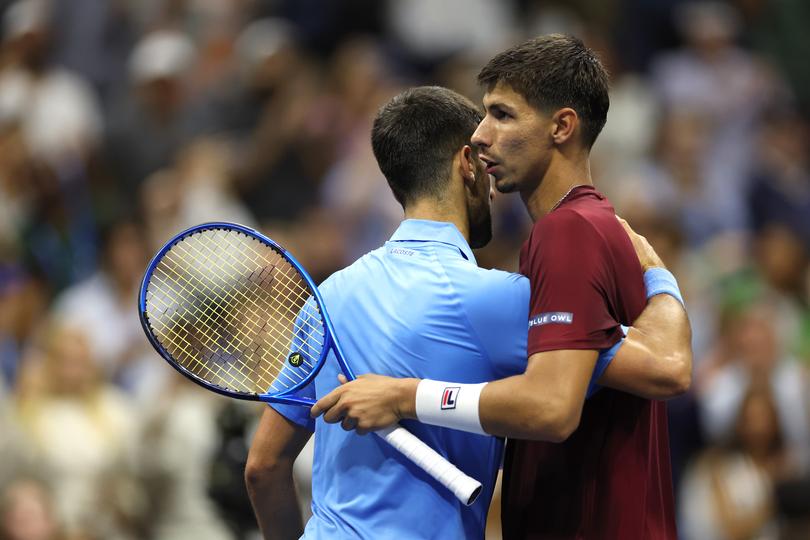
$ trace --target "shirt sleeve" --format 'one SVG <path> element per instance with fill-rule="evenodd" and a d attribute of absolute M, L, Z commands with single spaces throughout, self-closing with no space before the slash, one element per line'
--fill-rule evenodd
<path fill-rule="evenodd" d="M 537 223 L 531 237 L 523 269 L 531 280 L 531 294 L 528 327 L 528 355 L 553 350 L 576 349 L 602 350 L 612 347 L 620 338 L 619 322 L 611 312 L 608 299 L 613 295 L 615 284 L 605 239 L 587 219 L 573 210 L 561 209 Z"/>
<path fill-rule="evenodd" d="M 301 376 L 297 371 L 308 368 L 314 369 L 321 354 L 322 346 L 317 330 L 320 325 L 318 311 L 313 299 L 309 299 L 302 308 L 295 320 L 293 337 L 290 347 L 290 353 L 299 353 L 302 360 L 297 366 L 293 366 L 289 362 L 285 362 L 276 380 L 281 380 L 277 389 L 283 389 L 289 384 L 299 380 Z M 287 419 L 301 426 L 314 431 L 315 427 L 315 420 L 309 416 L 310 407 L 284 403 L 271 403 L 270 406 Z M 316 388 L 313 380 L 292 394 L 296 397 L 312 400 L 316 400 Z M 275 390 L 271 386 L 271 391 Z"/>
<path fill-rule="evenodd" d="M 478 288 L 481 292 L 468 298 L 466 311 L 471 325 L 481 344 L 483 351 L 489 359 L 495 375 L 500 378 L 523 373 L 526 368 L 527 325 L 530 288 L 528 280 L 522 275 L 495 270 L 491 270 L 481 274 Z"/>
<path fill-rule="evenodd" d="M 268 405 L 289 420 L 300 426 L 308 429 L 311 431 L 315 431 L 315 419 L 310 417 L 310 407 L 299 405 L 295 405 L 283 403 L 270 403 Z M 312 388 L 310 397 L 314 398 L 314 388 L 312 384 L 308 387 L 301 390 L 304 392 L 308 388 Z M 305 397 L 303 393 L 295 393 L 300 397 Z"/>
<path fill-rule="evenodd" d="M 600 350 L 586 394 L 586 398 L 590 398 L 603 387 L 597 382 L 612 361 L 625 340 L 624 336 L 616 344 L 609 348 Z M 626 337 L 626 330 L 623 326 L 622 331 Z"/>

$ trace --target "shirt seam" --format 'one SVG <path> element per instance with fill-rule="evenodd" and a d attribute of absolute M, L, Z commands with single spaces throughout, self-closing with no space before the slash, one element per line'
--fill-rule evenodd
<path fill-rule="evenodd" d="M 450 289 L 462 308 L 462 315 L 471 335 L 475 337 L 476 343 L 478 350 L 482 352 L 482 356 L 485 356 L 485 360 L 491 364 L 493 363 L 491 356 L 469 318 L 466 304 L 462 302 L 461 296 L 458 292 L 452 281 L 448 275 L 444 264 L 439 258 L 433 250 L 431 254 L 438 265 Z"/>

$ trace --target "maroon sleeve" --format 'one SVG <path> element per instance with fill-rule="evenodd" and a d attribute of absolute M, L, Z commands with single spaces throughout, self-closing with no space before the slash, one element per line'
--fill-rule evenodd
<path fill-rule="evenodd" d="M 606 241 L 593 224 L 576 211 L 562 208 L 539 221 L 535 226 L 523 255 L 521 271 L 530 278 L 531 296 L 529 317 L 528 354 L 553 350 L 574 349 L 601 349 L 613 346 L 620 338 L 619 323 L 611 313 L 608 298 L 616 298 L 616 281 L 612 275 L 611 259 Z"/>

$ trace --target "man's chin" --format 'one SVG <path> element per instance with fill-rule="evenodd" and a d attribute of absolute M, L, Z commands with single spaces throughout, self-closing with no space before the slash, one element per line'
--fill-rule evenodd
<path fill-rule="evenodd" d="M 500 193 L 513 193 L 516 189 L 516 184 L 505 178 L 495 179 L 495 189 Z"/>

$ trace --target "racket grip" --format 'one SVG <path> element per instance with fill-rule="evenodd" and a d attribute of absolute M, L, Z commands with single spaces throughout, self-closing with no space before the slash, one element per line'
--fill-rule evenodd
<path fill-rule="evenodd" d="M 401 426 L 395 425 L 374 432 L 382 438 L 451 491 L 461 502 L 468 506 L 474 503 L 481 491 L 482 484 L 464 473 L 420 439 Z"/>

